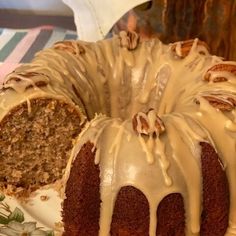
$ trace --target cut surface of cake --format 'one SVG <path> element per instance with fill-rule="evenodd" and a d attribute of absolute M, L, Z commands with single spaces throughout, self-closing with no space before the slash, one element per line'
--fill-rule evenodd
<path fill-rule="evenodd" d="M 126 236 L 130 235 L 187 236 L 232 236 L 236 235 L 236 133 L 236 115 L 235 111 L 236 99 L 236 63 L 224 61 L 218 57 L 210 55 L 206 45 L 198 39 L 164 45 L 157 39 L 141 42 L 135 32 L 122 32 L 113 38 L 92 43 L 77 41 L 58 42 L 54 47 L 38 53 L 32 62 L 18 68 L 5 79 L 0 92 L 0 125 L 1 129 L 0 144 L 1 163 L 0 182 L 1 189 L 17 196 L 26 195 L 44 185 L 53 183 L 63 177 L 64 197 L 62 214 L 65 236 L 97 235 L 101 236 L 112 235 Z"/>

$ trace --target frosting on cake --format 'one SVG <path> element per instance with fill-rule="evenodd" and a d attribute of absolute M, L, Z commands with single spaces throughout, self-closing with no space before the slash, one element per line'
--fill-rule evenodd
<path fill-rule="evenodd" d="M 200 142 L 208 142 L 216 149 L 228 178 L 230 194 L 229 225 L 226 236 L 236 235 L 236 150 L 235 146 L 236 124 L 236 87 L 235 62 L 225 62 L 221 58 L 210 55 L 205 47 L 197 39 L 193 41 L 186 53 L 181 42 L 176 44 L 164 45 L 157 39 L 139 43 L 137 35 L 122 32 L 119 36 L 95 43 L 77 42 L 58 43 L 52 48 L 39 53 L 32 63 L 22 66 L 7 77 L 2 87 L 0 109 L 0 121 L 12 109 L 18 104 L 27 101 L 29 113 L 31 108 L 30 101 L 33 98 L 47 97 L 61 99 L 70 104 L 76 105 L 78 111 L 84 114 L 83 124 L 86 118 L 90 120 L 78 138 L 69 162 L 65 177 L 65 182 L 69 175 L 71 166 L 81 147 L 89 141 L 93 144 L 96 151 L 95 164 L 99 165 L 101 173 L 101 211 L 99 235 L 109 235 L 113 209 L 116 197 L 120 188 L 124 186 L 131 185 L 142 191 L 148 200 L 150 208 L 150 222 L 149 235 L 155 235 L 157 221 L 156 210 L 161 200 L 170 193 L 181 193 L 184 199 L 186 218 L 186 236 L 199 235 L 202 204 L 202 194 L 201 153 Z M 146 123 L 149 130 L 143 131 L 142 121 Z M 136 120 L 136 127 L 133 124 L 132 118 Z M 96 113 L 105 115 L 98 115 L 94 118 Z M 150 108 L 154 109 L 146 113 Z"/>
<path fill-rule="evenodd" d="M 236 160 L 235 137 L 236 125 L 234 103 L 236 97 L 235 74 L 230 71 L 209 71 L 213 66 L 221 64 L 223 69 L 229 65 L 235 66 L 235 62 L 224 62 L 221 58 L 211 55 L 199 45 L 196 38 L 187 56 L 180 59 L 181 53 L 181 42 L 176 47 L 177 53 L 173 53 L 173 45 L 163 45 L 158 40 L 154 40 L 142 43 L 135 52 L 130 53 L 126 48 L 119 49 L 118 42 L 114 41 L 112 46 L 108 42 L 105 47 L 108 60 L 113 68 L 113 75 L 108 79 L 111 97 L 111 111 L 103 113 L 116 118 L 109 118 L 103 115 L 97 115 L 85 128 L 79 136 L 74 149 L 67 169 L 65 181 L 69 177 L 71 166 L 84 143 L 90 142 L 94 144 L 95 158 L 95 164 L 99 164 L 100 172 L 100 191 L 101 195 L 100 228 L 99 235 L 109 235 L 115 199 L 120 189 L 125 186 L 133 186 L 141 191 L 146 197 L 149 203 L 150 211 L 150 220 L 149 235 L 156 235 L 156 226 L 157 222 L 156 211 L 161 200 L 170 193 L 181 193 L 184 199 L 186 218 L 186 235 L 200 235 L 202 203 L 201 142 L 208 142 L 216 149 L 228 178 L 230 194 L 229 225 L 225 236 L 236 235 L 236 188 L 235 184 L 236 174 Z M 125 93 L 125 98 L 119 97 L 126 88 L 130 89 L 131 93 Z M 149 130 L 143 133 L 142 124 L 144 120 Z M 228 109 L 220 103 L 231 104 L 232 109 Z M 210 73 L 209 80 L 205 79 L 206 73 Z M 114 88 L 113 79 L 118 84 Z M 146 112 L 148 107 L 155 109 Z M 154 125 L 161 121 L 160 127 Z M 134 119 L 138 119 L 134 128 Z M 132 86 L 128 88 L 131 80 Z M 123 109 L 124 100 L 126 104 Z M 216 78 L 225 78 L 220 80 Z"/>

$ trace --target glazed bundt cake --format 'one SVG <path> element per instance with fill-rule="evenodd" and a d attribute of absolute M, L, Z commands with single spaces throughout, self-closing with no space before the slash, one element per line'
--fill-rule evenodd
<path fill-rule="evenodd" d="M 137 34 L 129 32 L 121 32 L 118 36 L 95 43 L 76 41 L 59 42 L 52 48 L 38 53 L 32 62 L 18 68 L 5 79 L 0 92 L 0 118 L 1 122 L 0 151 L 1 155 L 0 188 L 17 196 L 25 196 L 44 185 L 53 183 L 63 177 L 64 195 L 62 216 L 65 236 L 97 235 L 142 236 L 148 235 L 169 236 L 197 235 L 212 236 L 236 236 L 236 152 L 235 147 L 236 63 L 223 61 L 222 58 L 210 55 L 206 45 L 198 39 L 166 45 L 162 44 L 158 39 L 140 42 Z"/>

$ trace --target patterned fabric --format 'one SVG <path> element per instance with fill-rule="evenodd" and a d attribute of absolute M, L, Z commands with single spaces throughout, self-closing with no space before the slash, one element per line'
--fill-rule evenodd
<path fill-rule="evenodd" d="M 73 39 L 77 39 L 77 33 L 73 31 L 66 30 L 61 28 L 57 28 L 52 26 L 43 26 L 35 28 L 23 30 L 5 29 L 0 29 L 0 81 L 9 73 L 22 63 L 26 63 L 31 61 L 35 53 L 42 49 L 50 47 L 57 41 Z"/>

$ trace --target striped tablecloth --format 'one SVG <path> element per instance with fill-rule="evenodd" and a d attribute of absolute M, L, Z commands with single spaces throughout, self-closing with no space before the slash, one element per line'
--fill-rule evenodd
<path fill-rule="evenodd" d="M 50 26 L 42 26 L 37 28 L 21 30 L 13 29 L 0 29 L 0 81 L 9 73 L 22 63 L 26 63 L 32 60 L 33 57 L 36 52 L 42 49 L 50 47 L 57 41 L 65 40 L 70 39 L 77 39 L 77 35 L 76 32 Z"/>

